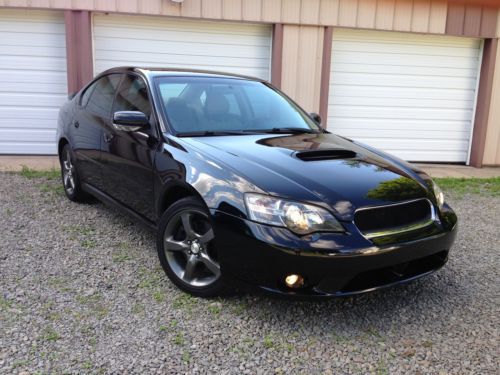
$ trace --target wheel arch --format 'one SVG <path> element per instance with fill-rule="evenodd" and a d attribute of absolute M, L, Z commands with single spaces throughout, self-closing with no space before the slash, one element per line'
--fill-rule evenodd
<path fill-rule="evenodd" d="M 188 197 L 195 197 L 199 199 L 204 205 L 208 211 L 208 207 L 205 200 L 199 192 L 192 186 L 185 182 L 177 181 L 166 185 L 162 192 L 158 201 L 157 210 L 158 218 L 174 203 L 180 199 Z"/>

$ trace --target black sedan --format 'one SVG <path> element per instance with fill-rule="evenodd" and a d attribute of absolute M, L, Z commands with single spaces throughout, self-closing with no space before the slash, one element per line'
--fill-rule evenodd
<path fill-rule="evenodd" d="M 247 77 L 209 72 L 127 67 L 111 69 L 101 74 L 70 99 L 60 111 L 57 137 L 64 189 L 70 201 L 83 201 L 92 196 L 116 207 L 156 232 L 159 259 L 168 277 L 180 288 L 194 295 L 205 297 L 219 295 L 237 287 L 254 286 L 266 291 L 291 296 L 336 296 L 354 294 L 409 281 L 431 273 L 445 264 L 456 233 L 457 219 L 437 185 L 425 173 L 399 159 L 352 140 L 331 134 L 320 126 L 321 119 L 315 114 L 308 114 L 289 98 L 266 82 Z"/>

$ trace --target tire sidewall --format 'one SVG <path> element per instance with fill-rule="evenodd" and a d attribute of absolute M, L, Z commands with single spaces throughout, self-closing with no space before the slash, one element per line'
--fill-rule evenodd
<path fill-rule="evenodd" d="M 69 144 L 66 144 L 63 148 L 61 152 L 60 159 L 61 177 L 61 181 L 63 185 L 64 192 L 68 199 L 75 202 L 82 200 L 84 194 L 82 190 L 75 160 L 73 152 Z M 74 168 L 74 175 L 75 187 L 72 194 L 69 193 L 66 188 L 64 182 L 64 172 L 63 161 L 64 155 L 69 151 L 70 158 Z"/>

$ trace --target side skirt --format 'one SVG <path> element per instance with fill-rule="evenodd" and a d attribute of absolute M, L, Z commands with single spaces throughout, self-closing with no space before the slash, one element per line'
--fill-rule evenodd
<path fill-rule="evenodd" d="M 157 228 L 155 224 L 119 202 L 107 194 L 96 188 L 86 183 L 82 183 L 82 189 L 86 192 L 90 194 L 105 204 L 112 207 L 117 209 L 121 212 L 129 217 L 134 221 L 150 231 L 156 232 Z"/>

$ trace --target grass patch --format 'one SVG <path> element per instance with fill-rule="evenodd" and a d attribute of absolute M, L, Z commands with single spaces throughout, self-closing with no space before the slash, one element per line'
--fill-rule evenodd
<path fill-rule="evenodd" d="M 266 349 L 270 349 L 274 347 L 275 345 L 273 337 L 270 335 L 266 335 L 263 340 L 263 344 Z"/>
<path fill-rule="evenodd" d="M 50 328 L 49 328 L 45 330 L 41 337 L 43 341 L 56 341 L 60 339 L 61 337 L 54 329 Z"/>
<path fill-rule="evenodd" d="M 59 169 L 57 169 L 53 168 L 49 170 L 35 170 L 30 168 L 26 166 L 23 166 L 21 171 L 20 174 L 21 175 L 26 178 L 30 179 L 41 178 L 45 178 L 49 180 L 53 180 L 60 179 L 61 173 Z"/>
<path fill-rule="evenodd" d="M 50 193 L 55 194 L 59 196 L 64 196 L 64 188 L 62 184 L 56 184 L 56 185 L 49 183 L 44 183 L 39 185 L 40 192 L 41 191 L 45 193 Z"/>
<path fill-rule="evenodd" d="M 498 197 L 500 196 L 500 177 L 495 177 L 493 178 L 436 178 L 434 179 L 441 188 L 446 192 L 462 196 L 466 194 L 474 194 Z"/>
<path fill-rule="evenodd" d="M 196 302 L 195 298 L 190 295 L 183 293 L 178 295 L 173 299 L 172 303 L 172 307 L 175 309 L 179 310 L 183 310 L 190 313 L 195 306 Z"/>

